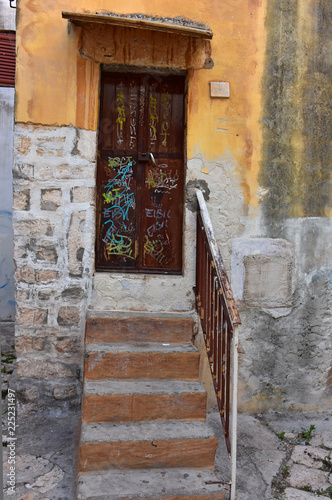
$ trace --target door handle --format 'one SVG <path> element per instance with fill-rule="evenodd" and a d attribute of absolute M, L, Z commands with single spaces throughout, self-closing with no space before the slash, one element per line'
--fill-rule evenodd
<path fill-rule="evenodd" d="M 154 166 L 157 166 L 156 161 L 155 163 L 154 155 L 151 153 L 149 153 L 149 157 L 151 160 Z"/>
<path fill-rule="evenodd" d="M 145 162 L 151 161 L 154 166 L 158 166 L 157 165 L 155 161 L 154 155 L 151 153 L 138 153 L 138 161 L 147 161 Z"/>

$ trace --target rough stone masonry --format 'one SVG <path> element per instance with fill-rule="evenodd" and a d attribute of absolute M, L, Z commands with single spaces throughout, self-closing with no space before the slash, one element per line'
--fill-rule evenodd
<path fill-rule="evenodd" d="M 34 411 L 42 412 L 47 409 L 53 414 L 64 413 L 80 404 L 81 374 L 83 358 L 83 339 L 85 324 L 85 309 L 91 289 L 91 278 L 93 266 L 94 228 L 95 211 L 94 200 L 96 133 L 72 127 L 53 127 L 16 124 L 14 151 L 15 156 L 13 173 L 14 179 L 14 250 L 17 310 L 16 315 L 16 340 L 18 387 L 18 399 L 22 416 Z"/>

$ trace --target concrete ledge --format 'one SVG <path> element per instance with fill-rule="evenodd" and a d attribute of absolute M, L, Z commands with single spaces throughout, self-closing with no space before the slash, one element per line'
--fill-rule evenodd
<path fill-rule="evenodd" d="M 106 442 L 132 441 L 146 441 L 176 439 L 207 439 L 214 436 L 213 432 L 206 423 L 200 422 L 160 422 L 156 423 L 152 422 L 145 423 L 123 424 L 82 424 L 81 443 L 92 442 Z"/>
<path fill-rule="evenodd" d="M 159 381 L 154 380 L 150 381 L 110 381 L 85 382 L 84 387 L 84 395 L 103 395 L 126 394 L 164 394 L 173 395 L 187 393 L 204 393 L 206 392 L 203 386 L 199 382 L 177 381 Z"/>

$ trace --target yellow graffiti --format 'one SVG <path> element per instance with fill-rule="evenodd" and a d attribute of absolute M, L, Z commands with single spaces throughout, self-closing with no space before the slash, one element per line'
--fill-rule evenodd
<path fill-rule="evenodd" d="M 132 255 L 132 238 L 118 234 L 112 234 L 110 240 L 107 244 L 107 251 L 106 249 L 108 255 L 117 255 L 122 256 L 133 259 L 135 258 Z"/>
<path fill-rule="evenodd" d="M 118 200 L 122 198 L 122 195 L 119 195 L 120 188 L 114 188 L 105 193 L 103 193 L 104 201 L 106 204 L 110 203 L 116 199 Z"/>
<path fill-rule="evenodd" d="M 149 171 L 148 177 L 146 181 L 146 183 L 148 186 L 148 188 L 156 188 L 157 186 L 157 182 L 156 182 L 154 177 L 155 177 L 153 172 Z M 161 177 L 162 180 L 164 178 L 162 177 L 168 174 L 161 173 L 160 177 Z"/>
<path fill-rule="evenodd" d="M 125 110 L 124 101 L 124 96 L 121 88 L 119 92 L 117 95 L 117 101 L 116 99 L 117 104 L 117 108 L 118 116 L 116 120 L 116 122 L 120 124 L 120 129 L 122 132 L 123 128 L 123 124 L 126 120 Z"/>
<path fill-rule="evenodd" d="M 148 236 L 145 236 L 146 241 L 145 242 L 144 246 L 144 250 L 148 253 L 153 256 L 158 255 L 163 252 L 163 245 L 161 241 L 159 240 L 152 240 L 154 241 L 149 240 Z"/>
<path fill-rule="evenodd" d="M 156 134 L 157 130 L 156 129 L 156 125 L 159 119 L 157 115 L 157 98 L 156 98 L 151 95 L 150 96 L 149 115 L 150 121 L 149 119 L 150 132 L 150 136 L 151 140 L 156 140 Z"/>
<path fill-rule="evenodd" d="M 167 132 L 168 130 L 170 125 L 169 121 L 170 107 L 170 97 L 168 93 L 169 92 L 162 94 L 162 105 L 164 109 L 163 118 L 162 129 L 161 134 L 164 138 L 161 145 L 166 146 L 167 144 L 167 136 L 171 135 Z"/>
<path fill-rule="evenodd" d="M 162 239 L 150 240 L 148 236 L 145 234 L 144 252 L 148 254 L 156 260 L 159 264 L 164 265 L 168 265 L 171 261 L 170 255 L 164 255 L 171 252 L 171 245 L 169 241 L 167 234 L 165 242 L 165 237 L 162 237 Z M 164 242 L 161 240 L 164 239 Z"/>
<path fill-rule="evenodd" d="M 177 171 L 172 178 L 172 173 L 163 172 L 160 168 L 159 171 L 153 171 L 149 170 L 147 178 L 145 182 L 148 186 L 148 188 L 159 189 L 163 188 L 169 190 L 177 188 L 177 182 L 179 178 Z"/>
<path fill-rule="evenodd" d="M 114 158 L 109 157 L 108 159 L 108 163 L 104 167 L 105 172 L 109 175 L 112 175 L 112 172 L 116 169 L 121 169 L 119 170 L 126 168 L 130 163 L 130 167 L 136 164 L 136 163 L 132 158 L 131 156 L 127 156 L 125 157 L 112 157 Z"/>

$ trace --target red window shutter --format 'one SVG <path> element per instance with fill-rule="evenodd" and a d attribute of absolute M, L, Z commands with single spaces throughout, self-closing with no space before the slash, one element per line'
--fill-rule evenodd
<path fill-rule="evenodd" d="M 16 52 L 15 48 L 16 44 L 16 34 L 12 32 L 0 32 L 0 86 L 15 86 L 15 62 Z"/>

